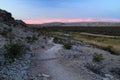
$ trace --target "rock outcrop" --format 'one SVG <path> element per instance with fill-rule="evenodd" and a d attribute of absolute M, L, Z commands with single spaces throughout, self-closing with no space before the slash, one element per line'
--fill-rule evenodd
<path fill-rule="evenodd" d="M 12 13 L 6 12 L 8 11 L 2 10 L 0 8 L 0 22 L 7 22 L 14 21 L 14 19 L 11 14 Z"/>
<path fill-rule="evenodd" d="M 11 13 L 4 10 L 0 9 L 0 23 L 2 23 L 6 24 L 10 26 L 16 26 L 21 25 L 22 26 L 26 26 L 26 24 L 21 20 L 16 20 L 13 18 Z"/>

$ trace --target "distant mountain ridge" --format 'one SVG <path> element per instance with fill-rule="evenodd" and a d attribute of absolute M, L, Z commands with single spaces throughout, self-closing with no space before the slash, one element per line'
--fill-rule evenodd
<path fill-rule="evenodd" d="M 32 24 L 28 26 L 32 27 L 46 26 L 120 26 L 120 22 L 70 22 L 72 23 L 68 22 L 70 23 L 60 22 L 51 22 L 51 23 L 37 24 Z M 2 23 L 6 24 L 10 26 L 10 25 L 17 26 L 18 25 L 27 26 L 22 20 L 16 20 L 13 18 L 11 13 L 4 10 L 0 9 L 0 23 Z"/>
<path fill-rule="evenodd" d="M 49 23 L 39 24 L 42 26 L 120 26 L 120 22 L 73 22 L 69 23 L 57 22 L 51 22 L 53 23 Z"/>

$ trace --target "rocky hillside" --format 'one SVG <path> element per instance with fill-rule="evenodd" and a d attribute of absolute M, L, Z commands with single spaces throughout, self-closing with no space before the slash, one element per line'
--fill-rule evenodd
<path fill-rule="evenodd" d="M 49 38 L 42 36 L 40 32 L 35 32 L 27 27 L 27 25 L 21 20 L 15 20 L 12 16 L 12 14 L 4 10 L 1 10 L 0 8 L 0 80 L 28 80 L 25 78 L 29 77 L 27 75 L 27 70 L 29 67 L 31 61 L 31 57 L 35 54 L 33 54 L 35 49 L 39 47 L 44 50 L 45 49 L 48 47 L 50 46 L 48 45 L 47 44 L 47 40 L 49 40 Z"/>

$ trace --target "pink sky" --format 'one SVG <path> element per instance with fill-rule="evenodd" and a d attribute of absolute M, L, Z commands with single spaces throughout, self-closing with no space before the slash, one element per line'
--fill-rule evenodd
<path fill-rule="evenodd" d="M 120 19 L 110 18 L 85 18 L 87 19 L 83 18 L 85 19 L 47 19 L 33 20 L 22 20 L 26 22 L 24 23 L 33 24 L 39 24 L 53 22 L 120 22 Z"/>

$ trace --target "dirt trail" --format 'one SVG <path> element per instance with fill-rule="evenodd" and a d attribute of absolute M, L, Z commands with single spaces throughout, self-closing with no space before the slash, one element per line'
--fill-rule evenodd
<path fill-rule="evenodd" d="M 81 77 L 73 73 L 68 71 L 69 70 L 65 70 L 67 69 L 65 68 L 58 62 L 59 58 L 55 59 L 57 60 L 46 61 L 42 63 L 45 63 L 44 67 L 48 70 L 48 75 L 49 73 L 52 79 L 53 80 L 84 80 L 80 78 Z M 56 44 L 55 46 L 45 52 L 46 53 L 41 56 L 45 59 L 49 59 L 52 58 L 50 59 L 56 58 L 55 54 L 58 50 L 62 48 L 61 45 Z"/>
<path fill-rule="evenodd" d="M 72 72 L 70 71 L 61 64 L 59 62 L 59 58 L 56 57 L 56 55 L 57 51 L 61 49 L 62 47 L 62 45 L 57 44 L 53 44 L 55 45 L 51 48 L 42 53 L 38 53 L 34 58 L 32 61 L 31 67 L 30 70 L 30 74 L 35 75 L 40 74 L 38 73 L 43 73 L 49 75 L 50 75 L 50 80 L 85 80 L 83 79 L 82 79 L 80 75 Z M 39 78 L 38 80 L 40 80 Z"/>
<path fill-rule="evenodd" d="M 109 38 L 120 38 L 119 36 L 113 36 L 107 35 L 95 34 L 82 32 L 79 34 L 86 35 L 98 37 L 102 37 Z"/>

